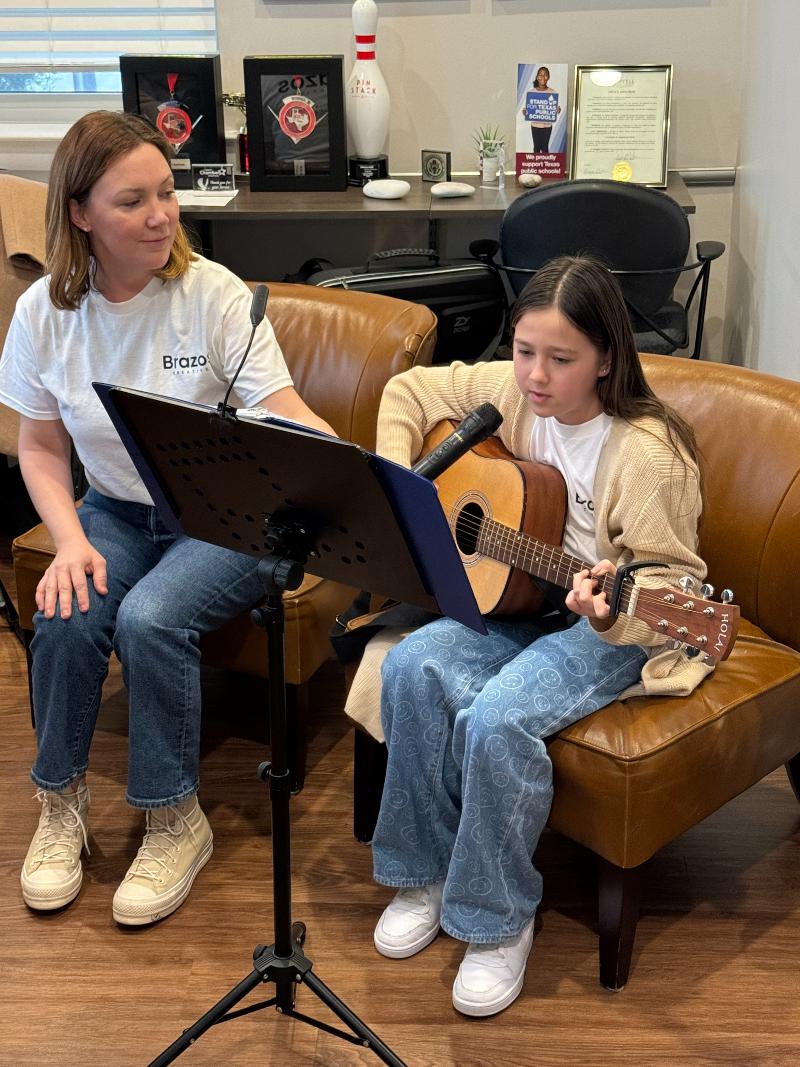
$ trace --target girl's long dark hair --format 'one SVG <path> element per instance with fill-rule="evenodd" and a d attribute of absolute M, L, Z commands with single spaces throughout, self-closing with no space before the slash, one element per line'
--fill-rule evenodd
<path fill-rule="evenodd" d="M 610 357 L 609 373 L 598 379 L 597 390 L 604 412 L 628 421 L 648 416 L 656 418 L 664 424 L 670 445 L 677 456 L 681 458 L 681 447 L 699 469 L 699 454 L 693 430 L 681 416 L 656 396 L 646 381 L 636 348 L 629 317 L 619 283 L 602 261 L 590 255 L 560 256 L 545 263 L 527 284 L 518 298 L 512 312 L 511 325 L 513 331 L 521 317 L 530 311 L 555 307 L 603 353 Z"/>

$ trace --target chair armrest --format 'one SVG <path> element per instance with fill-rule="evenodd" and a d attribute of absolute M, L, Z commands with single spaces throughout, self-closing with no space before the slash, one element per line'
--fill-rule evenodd
<path fill-rule="evenodd" d="M 702 241 L 697 243 L 696 247 L 698 260 L 703 261 L 712 261 L 718 258 L 725 252 L 726 248 L 725 243 L 714 241 Z"/>

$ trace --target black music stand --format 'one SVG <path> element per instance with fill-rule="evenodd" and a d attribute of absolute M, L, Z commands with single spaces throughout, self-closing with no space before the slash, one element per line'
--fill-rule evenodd
<path fill-rule="evenodd" d="M 267 630 L 271 762 L 260 765 L 259 776 L 270 784 L 274 897 L 274 944 L 255 947 L 251 972 L 149 1064 L 158 1067 L 169 1064 L 213 1025 L 268 1007 L 371 1050 L 386 1064 L 404 1067 L 403 1061 L 313 973 L 311 961 L 304 955 L 305 925 L 291 920 L 290 793 L 283 646 L 284 626 L 283 591 L 300 586 L 306 564 L 313 573 L 447 614 L 481 632 L 486 631 L 432 482 L 352 444 L 275 418 L 262 419 L 239 413 L 238 419 L 223 418 L 212 408 L 96 383 L 95 388 L 166 523 L 190 536 L 259 557 L 258 571 L 266 592 L 266 604 L 252 613 L 255 622 Z M 294 1010 L 297 984 L 304 983 L 353 1033 L 347 1032 Z M 275 997 L 232 1012 L 232 1008 L 262 981 L 275 983 Z"/>

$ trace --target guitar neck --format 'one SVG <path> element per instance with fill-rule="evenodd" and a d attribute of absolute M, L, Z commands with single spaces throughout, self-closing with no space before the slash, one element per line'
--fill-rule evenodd
<path fill-rule="evenodd" d="M 488 518 L 482 518 L 476 548 L 482 554 L 565 589 L 572 589 L 572 577 L 581 570 L 590 570 L 593 565 L 564 551 L 559 547 L 547 544 Z M 614 580 L 612 575 L 604 575 L 597 578 L 597 592 L 604 592 L 610 597 Z M 630 597 L 630 590 L 623 589 L 620 606 L 621 610 L 625 611 Z"/>

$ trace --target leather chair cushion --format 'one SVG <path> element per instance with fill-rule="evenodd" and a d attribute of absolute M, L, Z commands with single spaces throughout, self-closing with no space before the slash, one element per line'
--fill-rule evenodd
<path fill-rule="evenodd" d="M 718 666 L 711 683 L 700 687 L 689 698 L 636 698 L 612 704 L 562 731 L 550 743 L 549 750 L 554 766 L 555 797 L 549 820 L 551 826 L 623 868 L 638 866 L 669 841 L 704 818 L 800 751 L 800 653 L 775 641 L 751 623 L 742 620 L 738 639 L 730 658 Z"/>

